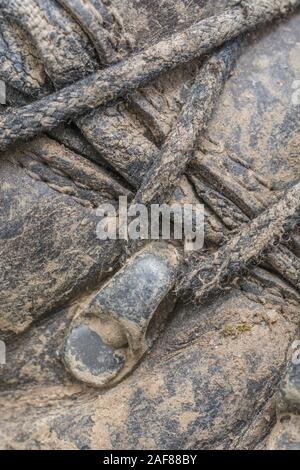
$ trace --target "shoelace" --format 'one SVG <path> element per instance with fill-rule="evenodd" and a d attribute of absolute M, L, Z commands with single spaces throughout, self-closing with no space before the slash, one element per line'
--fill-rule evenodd
<path fill-rule="evenodd" d="M 300 5 L 300 0 L 249 0 L 238 2 L 236 7 L 229 9 L 219 16 L 211 17 L 196 24 L 186 30 L 158 43 L 120 63 L 106 69 L 31 104 L 18 109 L 5 112 L 0 118 L 0 149 L 3 150 L 13 143 L 20 140 L 33 137 L 39 133 L 52 129 L 67 120 L 96 108 L 129 92 L 148 83 L 163 72 L 174 68 L 180 64 L 188 62 L 209 52 L 226 41 L 282 15 L 296 10 Z M 5 14 L 6 2 L 1 0 L 0 6 Z"/>

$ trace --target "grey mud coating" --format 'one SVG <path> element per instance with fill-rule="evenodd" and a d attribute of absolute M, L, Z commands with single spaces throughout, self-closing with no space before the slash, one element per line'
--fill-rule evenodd
<path fill-rule="evenodd" d="M 7 84 L 7 106 L 0 107 L 2 153 L 0 160 L 0 268 L 1 284 L 0 339 L 6 341 L 7 361 L 0 374 L 1 448 L 15 449 L 192 449 L 299 448 L 298 371 L 290 365 L 292 342 L 299 337 L 300 242 L 296 211 L 299 174 L 299 108 L 293 98 L 300 71 L 299 1 L 243 1 L 75 0 L 0 1 L 0 77 Z M 119 195 L 140 199 L 144 195 L 146 203 L 153 198 L 205 204 L 205 249 L 186 258 L 180 246 L 145 246 L 161 268 L 161 278 L 148 269 L 141 251 L 123 265 L 124 247 L 115 241 L 99 242 L 95 236 L 97 221 L 95 210 L 102 202 L 116 203 Z M 154 280 L 151 289 L 138 290 L 137 277 L 143 268 L 143 275 Z M 159 165 L 167 160 L 169 178 L 164 178 Z M 81 106 L 86 99 L 82 86 L 87 87 L 91 107 Z M 177 294 L 185 293 L 185 302 L 174 303 Z M 174 144 L 179 165 L 170 157 Z M 189 113 L 193 104 L 200 114 Z M 123 72 L 112 80 L 115 70 Z M 211 118 L 203 122 L 201 113 Z M 197 105 L 203 96 L 203 108 Z"/>

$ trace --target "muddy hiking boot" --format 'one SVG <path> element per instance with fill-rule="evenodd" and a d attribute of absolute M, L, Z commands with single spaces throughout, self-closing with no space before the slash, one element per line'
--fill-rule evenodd
<path fill-rule="evenodd" d="M 300 294 L 300 233 L 299 229 L 300 177 L 299 151 L 300 145 L 300 0 L 185 1 L 173 0 L 0 0 L 0 218 L 0 271 L 1 275 L 0 358 L 1 449 L 300 449 L 300 341 L 299 322 Z M 204 208 L 204 245 L 193 246 L 195 232 L 186 232 L 183 240 L 170 237 L 132 241 L 110 236 L 121 217 L 120 199 L 130 211 L 136 204 L 146 209 L 161 204 Z M 99 237 L 105 209 L 117 216 L 108 218 L 106 239 Z M 196 210 L 190 214 L 192 229 L 198 228 Z"/>

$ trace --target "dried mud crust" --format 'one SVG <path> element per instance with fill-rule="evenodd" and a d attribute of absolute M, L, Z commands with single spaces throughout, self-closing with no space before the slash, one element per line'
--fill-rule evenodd
<path fill-rule="evenodd" d="M 19 109 L 17 113 L 13 110 L 1 116 L 0 121 L 2 130 L 0 138 L 0 146 L 2 150 L 17 141 L 32 137 L 44 131 L 50 130 L 75 115 L 82 114 L 98 107 L 148 83 L 162 73 L 211 51 L 226 41 L 284 15 L 295 11 L 299 6 L 299 0 L 261 0 L 251 1 L 243 0 L 225 11 L 218 16 L 212 16 L 197 23 L 184 31 L 159 42 L 119 63 L 112 67 L 99 72 L 34 103 Z M 15 17 L 15 7 L 19 11 L 19 0 L 14 0 L 12 9 L 3 6 L 4 13 L 8 9 L 7 16 Z M 25 3 L 24 13 L 28 13 L 29 1 Z M 36 35 L 43 37 L 38 28 Z M 54 64 L 49 63 L 50 73 Z M 21 12 L 24 12 L 22 3 Z"/>
<path fill-rule="evenodd" d="M 94 148 L 90 147 L 78 129 L 73 135 L 68 128 L 55 130 L 55 139 L 67 145 L 66 149 L 47 137 L 8 151 L 1 161 L 1 189 L 3 230 L 1 234 L 1 270 L 5 283 L 0 324 L 8 345 L 8 363 L 1 377 L 2 426 L 1 448 L 251 448 L 261 443 L 275 420 L 275 391 L 285 364 L 288 346 L 298 334 L 299 294 L 296 289 L 299 278 L 299 259 L 295 252 L 296 239 L 288 246 L 277 247 L 282 257 L 273 254 L 273 263 L 265 259 L 228 292 L 212 298 L 199 307 L 178 305 L 172 316 L 172 320 L 150 354 L 134 373 L 114 389 L 97 393 L 72 378 L 61 363 L 60 353 L 70 321 L 84 303 L 85 287 L 96 288 L 118 261 L 118 244 L 97 244 L 94 235 L 96 220 L 93 209 L 103 197 L 112 201 L 120 192 L 135 191 L 148 167 L 169 133 L 185 101 L 199 66 L 197 61 L 187 67 L 166 74 L 128 99 L 95 111 L 92 115 L 75 121 Z M 236 69 L 227 84 L 193 165 L 177 187 L 175 194 L 178 199 L 198 197 L 206 203 L 207 248 L 210 252 L 226 242 L 230 234 L 275 202 L 300 174 L 296 155 L 299 147 L 299 109 L 291 101 L 292 84 L 300 72 L 299 57 L 299 14 L 284 22 L 273 24 L 263 33 L 255 33 L 246 43 Z M 149 2 L 108 2 L 110 15 L 119 8 L 117 35 L 126 39 L 116 52 L 124 56 L 144 44 L 153 44 L 173 29 L 180 31 L 194 21 L 196 11 L 199 19 L 224 8 L 217 2 L 207 2 L 201 10 L 199 4 L 169 1 L 163 10 L 152 8 Z M 31 38 L 25 42 L 36 62 L 33 68 L 40 77 L 34 92 L 23 89 L 17 82 L 7 81 L 30 99 L 78 78 L 72 71 L 89 72 L 88 68 L 78 69 L 70 63 L 66 76 L 58 64 L 46 67 L 48 50 L 41 55 Z M 95 69 L 106 64 L 98 50 L 99 64 L 84 27 L 75 22 L 76 16 L 59 9 L 65 29 L 73 31 Z M 106 191 L 99 195 L 93 184 L 95 176 L 88 164 L 79 165 L 83 155 L 96 161 L 102 188 L 104 167 L 113 179 L 105 179 Z M 38 0 L 46 18 L 52 2 Z M 122 12 L 134 12 L 127 21 L 121 21 Z M 58 309 L 78 296 L 73 306 L 62 310 Z M 55 25 L 59 17 L 55 13 L 50 19 Z M 53 156 L 59 156 L 59 169 Z M 136 17 L 143 18 L 136 28 Z"/>

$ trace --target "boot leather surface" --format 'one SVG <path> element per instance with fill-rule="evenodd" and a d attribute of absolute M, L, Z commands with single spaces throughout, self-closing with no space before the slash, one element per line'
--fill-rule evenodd
<path fill-rule="evenodd" d="M 300 294 L 280 275 L 263 263 L 254 266 L 220 295 L 209 299 L 199 306 L 178 302 L 154 346 L 135 370 L 114 388 L 100 391 L 78 381 L 66 370 L 61 357 L 62 346 L 71 320 L 94 291 L 120 267 L 120 244 L 116 241 L 100 241 L 96 239 L 97 205 L 102 202 L 116 202 L 116 198 L 94 187 L 88 177 L 84 185 L 76 172 L 59 172 L 39 156 L 45 152 L 60 156 L 67 152 L 93 162 L 94 167 L 106 168 L 126 191 L 135 191 L 131 184 L 106 165 L 109 159 L 140 147 L 149 155 L 159 148 L 176 120 L 201 61 L 196 61 L 160 77 L 132 98 L 107 105 L 109 130 L 100 129 L 102 140 L 93 147 L 93 136 L 97 127 L 97 110 L 92 124 L 84 118 L 80 131 L 77 122 L 70 125 L 69 141 L 63 140 L 63 131 L 38 137 L 34 141 L 8 149 L 0 158 L 0 262 L 1 284 L 0 336 L 7 344 L 7 364 L 0 367 L 0 405 L 1 409 L 0 448 L 9 449 L 200 449 L 261 448 L 275 422 L 275 405 L 279 381 L 291 354 L 290 345 L 299 335 Z M 295 82 L 300 80 L 300 13 L 245 36 L 243 40 L 241 55 L 220 99 L 203 142 L 199 142 L 199 151 L 216 163 L 221 172 L 229 172 L 233 182 L 239 184 L 245 196 L 253 198 L 262 210 L 267 207 L 299 178 L 300 119 L 300 103 L 295 104 Z M 197 20 L 222 11 L 229 2 L 167 0 L 163 1 L 112 0 L 104 3 L 117 25 L 118 34 L 124 39 L 118 52 L 121 58 L 188 26 Z M 50 72 L 37 52 L 33 39 L 16 21 L 4 19 L 0 27 L 23 39 L 23 62 L 21 83 L 28 82 L 28 94 L 12 73 L 8 97 L 15 106 L 60 87 L 67 72 L 54 66 Z M 67 11 L 51 0 L 38 0 L 38 7 L 54 26 L 69 30 L 75 49 L 68 51 L 68 61 L 78 61 L 76 46 L 80 49 L 85 66 L 86 74 L 100 66 L 91 41 L 81 24 Z M 188 175 L 183 177 L 184 186 L 194 192 Z M 216 237 L 222 222 L 216 217 Z M 218 245 L 208 244 L 208 250 L 216 250 Z M 230 156 L 229 165 L 223 155 Z M 0 77 L 5 75 L 0 65 Z M 30 75 L 36 78 L 30 85 Z M 126 121 L 123 129 L 117 127 Z M 100 145 L 105 147 L 101 156 Z"/>

